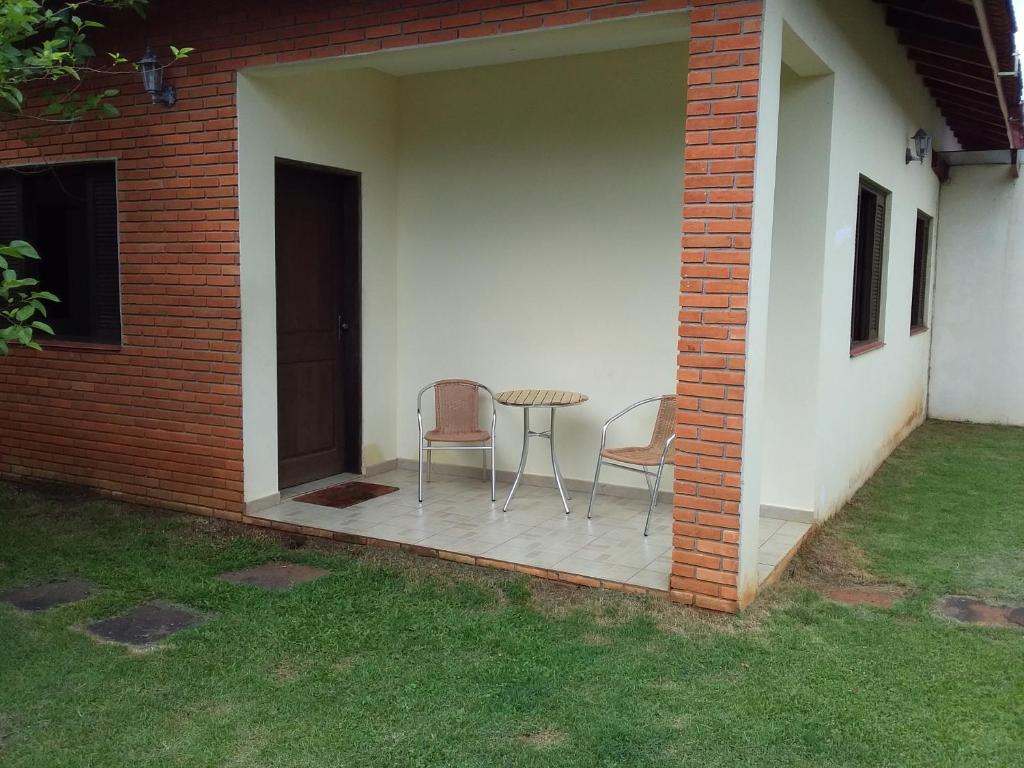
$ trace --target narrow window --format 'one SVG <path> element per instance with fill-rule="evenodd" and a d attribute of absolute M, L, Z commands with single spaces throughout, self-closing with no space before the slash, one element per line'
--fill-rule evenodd
<path fill-rule="evenodd" d="M 926 330 L 926 301 L 928 280 L 927 276 L 928 256 L 930 248 L 930 240 L 931 218 L 922 212 L 918 210 L 916 228 L 911 313 L 911 331 Z"/>
<path fill-rule="evenodd" d="M 49 307 L 49 320 L 58 338 L 113 343 L 120 343 L 121 329 L 118 256 L 117 204 L 114 163 L 110 162 L 91 162 L 5 169 L 0 170 L 0 243 L 22 238 L 33 244 L 42 260 L 15 265 L 19 272 L 37 278 L 41 288 L 57 295 L 61 301 Z"/>
<path fill-rule="evenodd" d="M 851 350 L 880 340 L 880 322 L 883 291 L 884 247 L 888 192 L 862 179 L 859 190 L 855 247 L 855 258 L 851 330 Z"/>

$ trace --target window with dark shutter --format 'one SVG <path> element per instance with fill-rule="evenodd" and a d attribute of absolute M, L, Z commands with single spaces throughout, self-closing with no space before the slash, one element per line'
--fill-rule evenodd
<path fill-rule="evenodd" d="M 115 167 L 112 162 L 88 162 L 1 169 L 0 174 L 0 243 L 22 238 L 33 244 L 41 257 L 40 261 L 17 264 L 19 273 L 38 278 L 41 288 L 57 295 L 61 301 L 49 308 L 49 321 L 58 338 L 119 344 L 121 337 L 118 252 L 117 206 Z"/>
<path fill-rule="evenodd" d="M 21 180 L 17 175 L 4 173 L 0 177 L 0 243 L 6 244 L 17 239 L 22 239 L 23 231 L 23 192 Z"/>
<path fill-rule="evenodd" d="M 862 179 L 859 189 L 855 245 L 855 255 L 851 328 L 851 348 L 861 347 L 882 340 L 880 327 L 884 290 L 884 260 L 887 202 L 889 193 L 874 184 Z"/>
<path fill-rule="evenodd" d="M 116 186 L 112 175 L 110 178 L 96 177 L 90 178 L 87 190 L 89 207 L 91 300 L 92 314 L 92 335 L 96 338 L 120 340 L 120 312 Z"/>
<path fill-rule="evenodd" d="M 926 330 L 927 322 L 926 308 L 928 255 L 930 248 L 931 217 L 918 210 L 916 228 L 911 313 L 911 331 Z"/>

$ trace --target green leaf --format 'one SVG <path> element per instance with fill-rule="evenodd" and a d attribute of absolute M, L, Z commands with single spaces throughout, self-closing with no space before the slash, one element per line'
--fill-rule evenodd
<path fill-rule="evenodd" d="M 40 321 L 33 321 L 31 324 L 31 328 L 41 331 L 50 335 L 54 335 L 54 331 L 47 323 Z"/>
<path fill-rule="evenodd" d="M 27 242 L 22 240 L 15 240 L 10 243 L 11 247 L 16 248 L 24 258 L 39 259 L 39 254 L 33 246 Z"/>
<path fill-rule="evenodd" d="M 19 323 L 27 322 L 35 313 L 35 308 L 29 304 L 21 307 L 14 312 L 14 320 Z"/>
<path fill-rule="evenodd" d="M 9 278 L 5 277 L 4 282 L 4 287 L 8 289 L 15 289 L 34 286 L 38 284 L 38 280 L 31 278 L 18 278 L 15 276 Z M 6 270 L 5 275 L 8 273 L 14 274 L 12 270 Z"/>
<path fill-rule="evenodd" d="M 21 110 L 23 103 L 23 97 L 19 89 L 12 88 L 0 89 L 0 95 L 8 102 L 13 105 L 16 109 Z"/>

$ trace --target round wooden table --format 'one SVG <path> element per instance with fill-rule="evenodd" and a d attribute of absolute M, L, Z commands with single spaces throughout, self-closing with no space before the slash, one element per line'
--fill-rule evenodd
<path fill-rule="evenodd" d="M 510 492 L 503 506 L 503 511 L 507 511 L 524 473 L 527 461 L 530 438 L 543 438 L 549 441 L 551 459 L 556 486 L 559 492 L 566 515 L 570 512 L 569 503 L 570 497 L 560 470 L 555 452 L 554 435 L 555 413 L 556 409 L 578 405 L 588 401 L 588 396 L 575 391 L 519 389 L 500 392 L 494 397 L 497 402 L 510 407 L 518 407 L 523 409 L 524 417 L 524 429 L 523 446 L 520 464 Z M 530 412 L 531 408 L 545 408 L 550 410 L 549 430 L 540 432 L 532 431 L 530 427 Z"/>

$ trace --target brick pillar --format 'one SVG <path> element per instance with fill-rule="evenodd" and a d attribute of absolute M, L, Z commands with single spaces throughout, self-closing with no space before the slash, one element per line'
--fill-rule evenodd
<path fill-rule="evenodd" d="M 674 478 L 673 564 L 670 588 L 674 601 L 731 613 L 739 609 L 738 582 L 740 483 L 744 395 L 745 342 L 762 10 L 762 2 L 696 1 L 692 12 L 687 109 L 677 388 L 677 457 Z"/>

